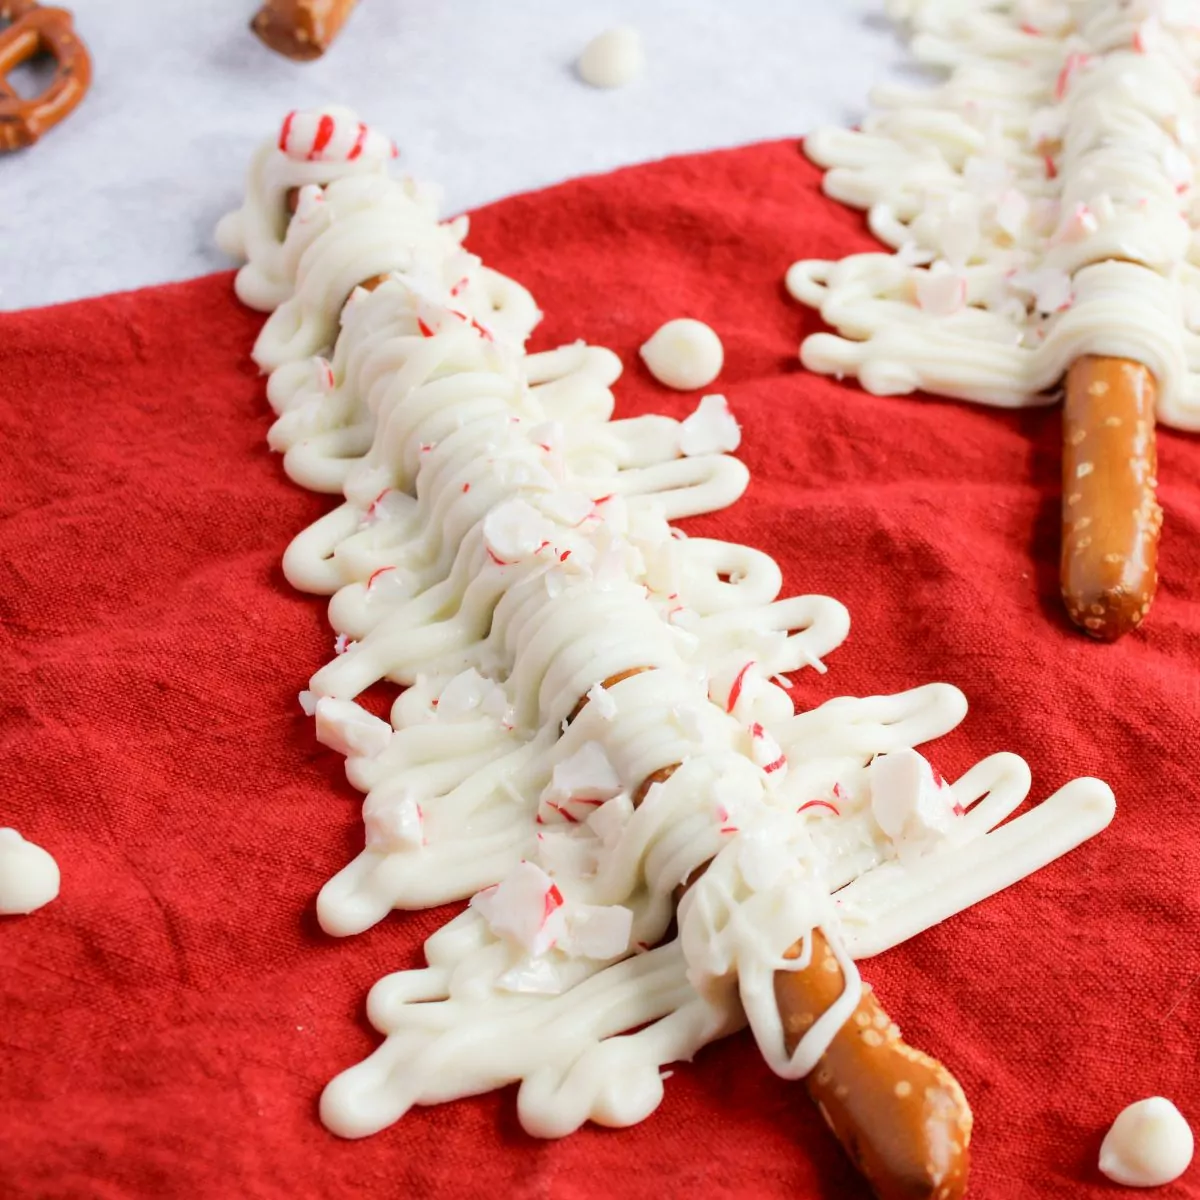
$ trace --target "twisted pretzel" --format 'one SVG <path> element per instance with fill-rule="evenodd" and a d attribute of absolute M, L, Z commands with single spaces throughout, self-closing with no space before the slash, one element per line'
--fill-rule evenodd
<path fill-rule="evenodd" d="M 0 32 L 0 153 L 31 146 L 46 131 L 70 114 L 86 94 L 91 81 L 91 61 L 85 46 L 74 32 L 71 14 L 63 9 L 40 6 L 32 0 L 0 0 L 0 19 L 12 22 Z M 21 97 L 9 83 L 7 77 L 16 67 L 42 54 L 49 54 L 55 61 L 55 72 L 48 86 L 37 96 L 28 99 Z"/>

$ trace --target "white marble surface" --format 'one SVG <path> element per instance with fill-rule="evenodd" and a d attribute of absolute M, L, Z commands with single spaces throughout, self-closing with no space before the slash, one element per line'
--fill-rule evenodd
<path fill-rule="evenodd" d="M 267 51 L 247 29 L 257 0 L 65 0 L 94 58 L 95 80 L 84 105 L 31 150 L 0 159 L 0 309 L 22 308 L 198 275 L 228 266 L 211 240 L 215 220 L 236 201 L 251 150 L 288 109 L 336 99 L 395 136 L 406 171 L 442 183 L 449 213 L 572 177 L 673 154 L 804 133 L 820 123 L 852 123 L 862 116 L 870 83 L 900 76 L 906 56 L 900 40 L 881 15 L 882 0 L 501 0 L 362 0 L 332 50 L 317 63 L 293 64 Z M 635 24 L 644 36 L 648 69 L 626 90 L 591 89 L 574 77 L 572 62 L 593 35 L 617 23 Z"/>

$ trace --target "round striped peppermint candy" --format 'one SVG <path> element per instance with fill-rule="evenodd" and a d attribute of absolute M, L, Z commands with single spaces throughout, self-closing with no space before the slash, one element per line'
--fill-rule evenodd
<path fill-rule="evenodd" d="M 397 156 L 398 151 L 393 142 L 380 132 L 369 127 L 344 110 L 290 111 L 283 121 L 277 147 L 294 161 L 351 162 L 360 159 L 379 159 Z"/>

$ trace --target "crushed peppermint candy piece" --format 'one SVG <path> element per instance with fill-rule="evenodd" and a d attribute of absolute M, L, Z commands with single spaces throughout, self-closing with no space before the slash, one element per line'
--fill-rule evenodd
<path fill-rule="evenodd" d="M 586 879 L 596 875 L 599 859 L 599 842 L 596 836 L 577 836 L 573 828 L 567 832 L 556 832 L 552 830 L 541 830 L 538 834 L 537 856 L 541 865 L 552 876 L 567 876 Z"/>
<path fill-rule="evenodd" d="M 915 750 L 905 749 L 877 756 L 866 770 L 871 799 L 871 810 L 877 824 L 891 841 L 902 858 L 921 854 L 948 834 L 956 817 L 962 812 L 949 785 L 935 772 L 929 762 Z"/>
<path fill-rule="evenodd" d="M 1072 278 L 1066 271 L 1045 266 L 1034 271 L 1016 273 L 1008 280 L 1013 289 L 1032 296 L 1037 311 L 1046 314 L 1062 311 L 1071 305 L 1073 298 Z"/>
<path fill-rule="evenodd" d="M 507 700 L 501 687 L 495 682 L 485 677 L 473 668 L 468 668 L 447 682 L 437 700 L 437 715 L 439 721 L 459 722 L 469 720 L 480 715 L 502 715 L 507 708 Z"/>
<path fill-rule="evenodd" d="M 297 197 L 294 219 L 303 224 L 310 222 L 321 210 L 326 202 L 323 188 L 315 184 L 310 184 L 301 187 Z"/>
<path fill-rule="evenodd" d="M 313 367 L 318 389 L 325 392 L 329 392 L 334 390 L 336 383 L 332 365 L 328 359 L 320 356 L 312 358 Z"/>
<path fill-rule="evenodd" d="M 349 639 L 345 633 L 339 633 L 335 639 L 334 648 L 335 655 L 341 656 L 358 643 Z"/>
<path fill-rule="evenodd" d="M 316 702 L 315 709 L 317 738 L 323 744 L 347 757 L 374 757 L 383 751 L 390 742 L 393 730 L 390 724 L 368 712 L 352 700 L 323 697 Z"/>
<path fill-rule="evenodd" d="M 544 493 L 554 493 L 559 485 L 558 479 L 540 463 L 510 459 L 496 461 L 496 475 L 499 480 L 514 487 Z"/>
<path fill-rule="evenodd" d="M 595 710 L 605 721 L 611 721 L 617 714 L 617 704 L 602 682 L 598 682 L 590 688 L 586 694 L 589 703 L 595 706 Z"/>
<path fill-rule="evenodd" d="M 364 805 L 363 812 L 367 847 L 373 849 L 401 850 L 420 848 L 424 843 L 423 820 L 424 815 L 421 806 L 414 797 L 407 792 L 389 796 L 370 795 Z"/>
<path fill-rule="evenodd" d="M 1140 54 L 1150 54 L 1163 51 L 1166 45 L 1164 28 L 1157 15 L 1151 15 L 1142 21 L 1135 30 L 1133 38 L 1133 46 L 1135 51 Z"/>
<path fill-rule="evenodd" d="M 1052 242 L 1071 242 L 1078 241 L 1095 233 L 1099 228 L 1099 222 L 1095 213 L 1088 205 L 1079 202 L 1061 222 L 1059 227 L 1051 239 Z"/>
<path fill-rule="evenodd" d="M 470 900 L 470 906 L 477 911 L 495 935 L 514 943 L 535 956 L 545 954 L 565 932 L 564 900 L 559 888 L 544 870 L 532 862 L 522 860 L 499 884 L 478 893 Z"/>
<path fill-rule="evenodd" d="M 633 912 L 621 905 L 577 905 L 568 912 L 566 933 L 562 949 L 571 956 L 603 961 L 616 958 L 628 951 L 632 928 Z"/>
<path fill-rule="evenodd" d="M 1066 96 L 1076 75 L 1085 70 L 1092 64 L 1093 60 L 1092 56 L 1081 52 L 1073 52 L 1068 54 L 1056 81 L 1055 90 L 1055 98 L 1061 102 Z"/>
<path fill-rule="evenodd" d="M 489 511 L 483 522 L 483 538 L 490 555 L 499 565 L 507 565 L 529 557 L 550 545 L 550 539 L 556 536 L 556 530 L 538 510 L 524 500 L 514 499 L 503 502 Z"/>
<path fill-rule="evenodd" d="M 966 276 L 948 268 L 938 271 L 936 263 L 934 268 L 919 271 L 916 276 L 915 287 L 917 303 L 921 310 L 935 317 L 949 317 L 961 312 L 966 306 L 968 292 Z"/>
<path fill-rule="evenodd" d="M 703 740 L 704 730 L 699 710 L 691 705 L 673 707 L 670 711 L 671 718 L 678 728 L 688 737 L 698 741 Z"/>
<path fill-rule="evenodd" d="M 760 823 L 743 833 L 737 851 L 738 871 L 753 890 L 760 891 L 774 886 L 794 869 L 796 862 L 794 851 L 790 850 L 782 829 L 769 827 L 772 823 Z"/>
<path fill-rule="evenodd" d="M 616 844 L 634 813 L 634 808 L 631 797 L 626 793 L 620 793 L 595 809 L 587 819 L 586 824 L 599 839 L 606 850 Z"/>
<path fill-rule="evenodd" d="M 714 394 L 702 397 L 696 410 L 681 423 L 680 451 L 685 456 L 731 452 L 737 449 L 741 440 L 740 426 L 730 411 L 724 395 Z"/>
<path fill-rule="evenodd" d="M 770 733 L 768 733 L 760 723 L 756 722 L 750 726 L 751 743 L 750 754 L 753 761 L 768 775 L 772 775 L 778 780 L 783 780 L 787 771 L 787 760 L 779 744 Z"/>
<path fill-rule="evenodd" d="M 621 793 L 621 782 L 602 745 L 595 741 L 588 741 L 573 754 L 557 763 L 553 769 L 551 781 L 542 792 L 541 800 L 547 802 L 574 800 L 609 800 Z"/>
<path fill-rule="evenodd" d="M 565 432 L 562 422 L 552 420 L 540 423 L 530 428 L 527 432 L 528 441 L 548 454 L 562 451 L 565 443 Z"/>
<path fill-rule="evenodd" d="M 544 514 L 567 528 L 574 528 L 580 525 L 595 513 L 595 507 L 590 498 L 580 492 L 563 489 L 547 490 L 547 494 L 538 497 L 535 503 Z"/>
<path fill-rule="evenodd" d="M 1007 188 L 997 199 L 995 211 L 995 221 L 999 228 L 1013 238 L 1017 238 L 1030 214 L 1030 203 L 1024 194 L 1015 188 Z"/>
<path fill-rule="evenodd" d="M 299 704 L 305 715 L 311 717 L 315 715 L 319 698 L 316 693 L 309 690 L 301 690 L 298 695 Z"/>

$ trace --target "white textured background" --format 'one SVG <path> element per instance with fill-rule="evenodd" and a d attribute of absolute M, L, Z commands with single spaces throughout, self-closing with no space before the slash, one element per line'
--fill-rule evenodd
<path fill-rule="evenodd" d="M 456 0 L 362 0 L 330 53 L 312 64 L 293 64 L 265 49 L 247 29 L 257 0 L 65 0 L 94 59 L 94 86 L 79 110 L 29 151 L 0 158 L 0 309 L 21 308 L 200 275 L 229 265 L 211 242 L 214 223 L 236 201 L 251 151 L 288 109 L 328 101 L 346 102 L 397 139 L 403 170 L 442 183 L 448 213 L 575 176 L 674 154 L 804 133 L 820 123 L 851 124 L 862 116 L 870 83 L 900 75 L 905 51 L 880 12 L 883 0 Z M 596 91 L 575 79 L 572 62 L 591 36 L 618 22 L 638 26 L 644 37 L 648 67 L 642 79 L 621 91 Z"/>

